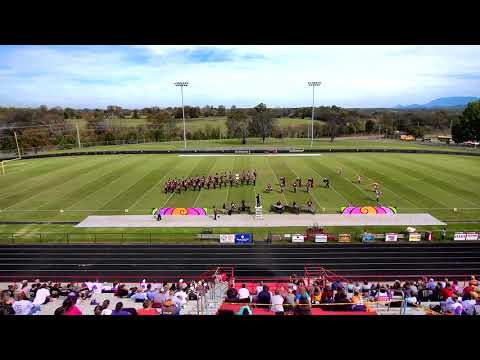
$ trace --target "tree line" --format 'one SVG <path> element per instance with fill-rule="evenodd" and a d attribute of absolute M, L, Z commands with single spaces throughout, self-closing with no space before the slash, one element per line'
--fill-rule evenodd
<path fill-rule="evenodd" d="M 178 120 L 182 118 L 182 107 L 127 109 L 113 105 L 103 109 L 79 109 L 42 106 L 38 108 L 0 108 L 0 149 L 15 149 L 13 128 L 21 140 L 22 147 L 35 148 L 44 146 L 71 147 L 76 146 L 76 120 L 81 119 L 85 122 L 86 126 L 80 130 L 82 142 L 86 143 L 123 141 L 132 142 L 136 141 L 151 142 L 183 139 L 183 129 L 178 126 Z M 336 106 L 323 106 L 314 108 L 314 137 L 329 137 L 333 142 L 336 136 L 374 134 L 391 137 L 399 132 L 413 135 L 420 139 L 426 132 L 447 131 L 452 128 L 453 141 L 479 140 L 479 102 L 468 104 L 463 112 L 456 110 L 439 110 L 347 109 Z M 312 136 L 306 124 L 296 124 L 293 119 L 290 125 L 279 126 L 277 120 L 281 117 L 296 119 L 311 119 L 312 107 L 290 108 L 268 108 L 266 104 L 261 103 L 252 108 L 238 108 L 233 106 L 228 109 L 224 106 L 185 107 L 185 117 L 191 118 L 219 116 L 226 117 L 227 134 L 222 134 L 221 126 L 207 126 L 193 130 L 187 129 L 187 138 L 196 140 L 207 139 L 217 139 L 221 137 L 236 138 L 245 143 L 248 137 L 259 137 L 264 140 L 269 137 L 284 138 Z M 134 119 L 144 119 L 135 126 L 118 126 L 115 119 L 124 119 L 125 124 Z"/>

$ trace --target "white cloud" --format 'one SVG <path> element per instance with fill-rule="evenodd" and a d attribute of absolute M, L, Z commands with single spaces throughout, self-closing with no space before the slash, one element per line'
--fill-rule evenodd
<path fill-rule="evenodd" d="M 78 47 L 78 51 L 59 47 L 28 47 L 16 49 L 0 57 L 0 105 L 33 105 L 44 104 L 55 106 L 103 107 L 114 103 L 125 107 L 162 106 L 179 105 L 179 90 L 172 85 L 174 81 L 186 80 L 191 83 L 185 92 L 186 103 L 201 106 L 205 104 L 251 106 L 261 101 L 273 106 L 308 106 L 311 102 L 311 90 L 306 81 L 322 81 L 322 86 L 316 90 L 316 103 L 320 105 L 361 106 L 391 106 L 401 103 L 422 103 L 441 96 L 478 95 L 479 80 L 449 77 L 445 75 L 476 73 L 480 72 L 480 46 L 288 46 L 284 45 L 220 46 L 169 46 L 101 47 Z M 232 61 L 198 62 L 184 57 L 196 50 L 206 48 L 230 52 Z M 146 56 L 147 61 L 133 61 L 128 58 L 139 54 Z"/>

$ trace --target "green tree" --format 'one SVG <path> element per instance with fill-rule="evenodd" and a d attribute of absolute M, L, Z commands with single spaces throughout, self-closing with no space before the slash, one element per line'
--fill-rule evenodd
<path fill-rule="evenodd" d="M 137 119 L 139 118 L 137 109 L 134 109 L 133 112 L 132 117 L 133 119 Z"/>
<path fill-rule="evenodd" d="M 261 137 L 265 144 L 265 137 L 271 136 L 273 129 L 274 124 L 274 120 L 273 113 L 269 111 L 257 113 L 252 117 L 250 124 L 250 131 L 255 135 Z"/>
<path fill-rule="evenodd" d="M 372 119 L 368 119 L 365 124 L 365 132 L 368 133 L 372 133 L 375 127 L 375 123 Z"/>
<path fill-rule="evenodd" d="M 480 140 L 480 100 L 475 102 L 470 102 L 465 109 L 462 114 L 460 118 L 466 128 L 466 135 L 468 136 L 468 140 L 476 140 L 474 141 Z"/>
<path fill-rule="evenodd" d="M 219 105 L 217 111 L 217 116 L 224 116 L 226 115 L 226 111 L 225 106 L 221 105 Z"/>
<path fill-rule="evenodd" d="M 236 137 L 242 139 L 242 144 L 246 144 L 246 138 L 249 133 L 249 118 L 243 111 L 236 110 L 228 116 L 226 124 L 229 138 L 234 138 Z"/>

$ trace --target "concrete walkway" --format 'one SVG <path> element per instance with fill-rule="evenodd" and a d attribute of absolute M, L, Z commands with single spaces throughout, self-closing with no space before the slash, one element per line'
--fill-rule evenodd
<path fill-rule="evenodd" d="M 122 228 L 151 228 L 162 227 L 166 228 L 183 227 L 197 227 L 201 228 L 208 227 L 283 227 L 306 226 L 318 225 L 319 226 L 396 226 L 403 225 L 407 226 L 422 225 L 446 225 L 429 214 L 406 214 L 384 215 L 352 215 L 330 214 L 318 214 L 314 215 L 306 214 L 299 215 L 283 214 L 264 214 L 262 220 L 256 220 L 254 215 L 242 215 L 219 215 L 217 221 L 213 220 L 213 216 L 163 216 L 161 221 L 156 221 L 151 215 L 127 215 L 105 216 L 89 216 L 75 227 L 84 228 L 100 228 L 104 227 L 113 228 L 117 227 Z"/>

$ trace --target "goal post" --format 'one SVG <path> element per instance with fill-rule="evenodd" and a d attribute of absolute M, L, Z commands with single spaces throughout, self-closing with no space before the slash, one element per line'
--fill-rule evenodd
<path fill-rule="evenodd" d="M 0 161 L 2 170 L 2 175 L 6 175 L 6 170 L 7 164 L 5 164 L 12 161 L 21 160 L 21 158 L 15 158 L 13 159 L 12 159 Z"/>

